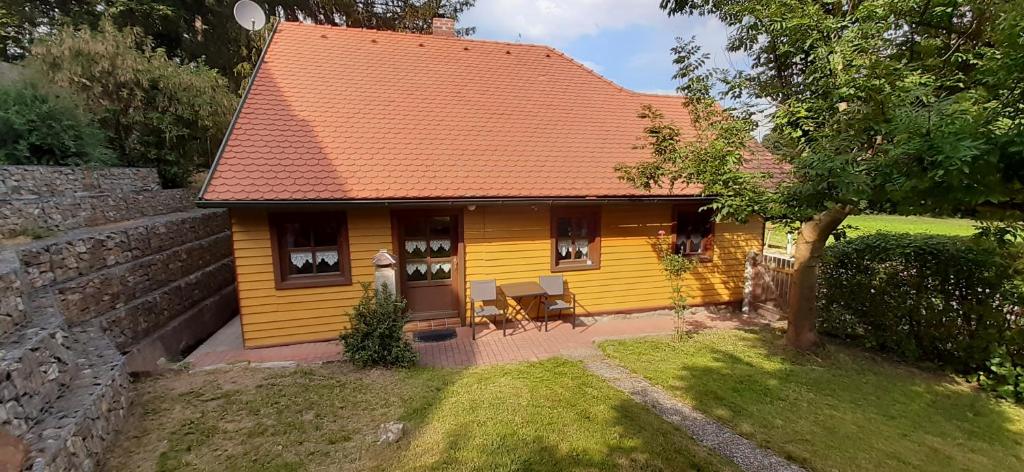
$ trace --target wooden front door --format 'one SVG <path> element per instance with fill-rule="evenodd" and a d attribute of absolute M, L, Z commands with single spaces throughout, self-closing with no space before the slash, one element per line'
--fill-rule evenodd
<path fill-rule="evenodd" d="M 399 254 L 399 273 L 402 295 L 406 298 L 411 319 L 417 320 L 458 317 L 461 304 L 460 290 L 463 286 L 459 256 L 461 220 L 457 212 L 418 210 L 396 213 L 393 219 L 396 230 L 396 248 Z"/>

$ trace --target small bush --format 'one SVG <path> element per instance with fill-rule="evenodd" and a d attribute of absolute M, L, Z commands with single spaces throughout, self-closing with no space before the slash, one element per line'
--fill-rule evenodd
<path fill-rule="evenodd" d="M 1020 306 L 1020 296 L 1012 287 L 1012 264 L 999 247 L 988 241 L 963 237 L 909 234 L 877 233 L 841 241 L 827 248 L 819 272 L 819 328 L 824 333 L 856 342 L 865 347 L 892 354 L 907 360 L 933 362 L 965 374 L 974 374 L 987 368 L 986 363 L 996 356 L 996 350 L 1005 344 L 1013 323 L 1015 306 Z"/>
<path fill-rule="evenodd" d="M 93 117 L 84 111 L 76 100 L 67 94 L 44 88 L 25 79 L 0 84 L 0 164 L 45 165 L 67 165 L 110 164 L 114 159 L 114 155 L 106 146 L 107 135 L 102 131 Z"/>
<path fill-rule="evenodd" d="M 52 236 L 57 233 L 53 229 L 47 228 L 32 224 L 28 224 L 18 229 L 14 236 L 17 237 L 26 237 L 35 240 L 44 239 Z"/>
<path fill-rule="evenodd" d="M 352 329 L 341 336 L 347 358 L 357 366 L 365 368 L 370 367 L 408 367 L 413 365 L 417 358 L 417 353 L 404 335 L 403 328 L 408 316 L 404 312 L 406 304 L 405 300 L 397 297 L 388 290 L 375 291 L 368 284 L 364 284 L 362 297 L 351 315 Z"/>
<path fill-rule="evenodd" d="M 978 374 L 976 380 L 983 389 L 1000 398 L 1017 402 L 1024 402 L 1024 363 L 1012 357 L 1005 347 L 998 350 L 993 358 L 987 362 L 987 368 Z"/>

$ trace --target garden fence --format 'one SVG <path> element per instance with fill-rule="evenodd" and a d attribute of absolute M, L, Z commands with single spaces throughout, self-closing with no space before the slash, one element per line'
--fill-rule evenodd
<path fill-rule="evenodd" d="M 790 286 L 793 275 L 794 261 L 791 257 L 779 254 L 751 252 L 747 257 L 744 302 L 744 311 L 748 313 L 764 308 L 777 310 L 783 313 L 788 313 L 789 303 Z"/>

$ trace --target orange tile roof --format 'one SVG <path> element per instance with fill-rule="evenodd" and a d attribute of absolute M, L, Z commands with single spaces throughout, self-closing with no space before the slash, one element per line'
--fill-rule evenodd
<path fill-rule="evenodd" d="M 635 116 L 643 104 L 655 105 L 686 132 L 690 119 L 679 97 L 644 94 L 625 90 L 550 47 L 303 24 L 280 23 L 203 194 L 205 201 L 343 200 L 624 197 L 649 195 L 618 180 L 614 164 L 645 159 L 647 152 L 633 148 L 645 124 Z M 773 158 L 761 150 L 749 161 L 752 168 L 772 168 Z M 691 188 L 675 194 L 695 194 L 698 189 Z"/>

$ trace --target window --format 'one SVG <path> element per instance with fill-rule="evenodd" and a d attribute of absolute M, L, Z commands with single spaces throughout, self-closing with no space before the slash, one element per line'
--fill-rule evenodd
<path fill-rule="evenodd" d="M 429 216 L 425 217 L 406 217 L 401 223 L 401 246 L 405 275 L 405 282 L 411 285 L 446 285 L 451 284 L 455 259 L 456 226 L 450 216 Z"/>
<path fill-rule="evenodd" d="M 702 261 L 711 261 L 713 253 L 714 223 L 712 210 L 701 211 L 699 205 L 678 206 L 676 210 L 674 245 L 676 253 L 697 258 Z"/>
<path fill-rule="evenodd" d="M 559 208 L 552 208 L 552 271 L 559 271 L 597 269 L 600 265 L 600 208 Z"/>
<path fill-rule="evenodd" d="M 275 284 L 277 288 L 315 287 L 337 285 L 348 285 L 352 283 L 351 279 L 346 214 L 339 212 L 328 213 L 306 213 L 272 214 L 270 218 L 273 251 L 275 252 Z"/>

